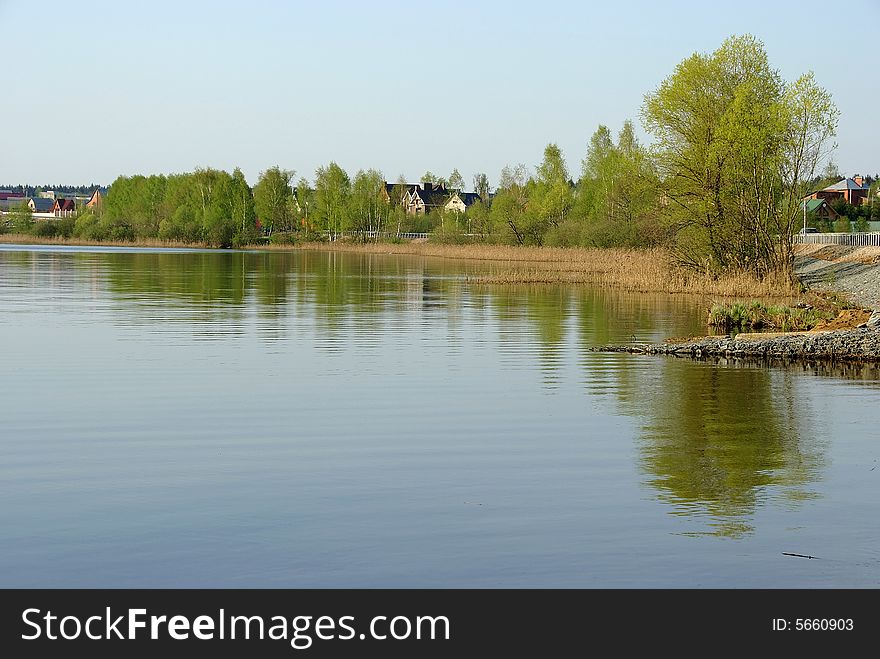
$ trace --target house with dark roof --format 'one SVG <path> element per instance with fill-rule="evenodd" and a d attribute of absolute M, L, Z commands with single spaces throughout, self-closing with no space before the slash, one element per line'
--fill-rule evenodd
<path fill-rule="evenodd" d="M 479 201 L 481 201 L 480 195 L 474 192 L 467 192 L 453 191 L 447 202 L 444 206 L 444 210 L 462 213 Z"/>
<path fill-rule="evenodd" d="M 386 182 L 382 190 L 382 195 L 387 203 L 395 203 L 399 200 L 409 215 L 423 215 L 429 212 L 440 210 L 463 212 L 482 198 L 476 193 L 451 190 L 441 183 L 422 182 L 418 184 L 403 184 Z"/>
<path fill-rule="evenodd" d="M 28 198 L 28 206 L 33 213 L 52 214 L 55 204 L 55 199 L 36 197 Z"/>
<path fill-rule="evenodd" d="M 842 199 L 848 203 L 853 205 L 857 205 L 866 203 L 868 196 L 869 187 L 861 176 L 856 176 L 852 178 L 845 178 L 834 184 L 812 193 L 805 199 L 823 199 L 830 203 L 838 199 Z"/>
<path fill-rule="evenodd" d="M 55 202 L 52 211 L 56 217 L 72 217 L 76 211 L 76 205 L 74 199 L 62 198 L 54 199 Z"/>
<path fill-rule="evenodd" d="M 398 196 L 402 194 L 405 199 L 417 189 L 420 187 L 419 184 L 408 184 L 391 183 L 385 182 L 382 192 L 383 197 L 387 203 L 391 203 L 392 200 L 396 200 Z M 397 188 L 403 188 L 402 191 Z"/>
<path fill-rule="evenodd" d="M 450 196 L 444 184 L 436 184 L 429 182 L 422 182 L 421 186 L 417 187 L 409 194 L 405 204 L 407 214 L 420 215 L 436 210 L 444 208 Z"/>

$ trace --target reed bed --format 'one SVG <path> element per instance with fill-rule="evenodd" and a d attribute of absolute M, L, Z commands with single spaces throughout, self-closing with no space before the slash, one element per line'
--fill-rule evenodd
<path fill-rule="evenodd" d="M 0 243 L 7 244 L 42 245 L 96 246 L 131 247 L 207 249 L 213 247 L 206 243 L 191 243 L 176 241 L 168 241 L 157 239 L 139 239 L 135 241 L 89 240 L 71 237 L 67 238 L 58 236 L 48 237 L 42 237 L 29 234 L 0 234 Z"/>
<path fill-rule="evenodd" d="M 785 273 L 759 280 L 745 272 L 716 276 L 709 272 L 698 273 L 678 267 L 669 251 L 661 248 L 649 249 L 594 249 L 502 246 L 496 245 L 440 245 L 428 243 L 386 244 L 340 243 L 301 244 L 295 248 L 382 254 L 401 254 L 492 262 L 496 267 L 493 273 L 471 277 L 472 282 L 490 284 L 585 284 L 600 285 L 637 292 L 694 293 L 717 297 L 792 298 L 800 294 L 797 284 Z M 283 246 L 268 246 L 267 249 L 284 249 Z"/>
<path fill-rule="evenodd" d="M 783 273 L 760 280 L 746 273 L 734 273 L 718 276 L 708 272 L 696 272 L 678 267 L 669 251 L 661 248 L 640 249 L 526 247 L 482 244 L 450 245 L 423 242 L 363 244 L 339 241 L 282 245 L 268 244 L 250 245 L 245 248 L 272 251 L 313 250 L 375 254 L 396 254 L 438 258 L 480 261 L 493 264 L 488 273 L 470 276 L 470 282 L 481 284 L 589 284 L 636 292 L 693 293 L 709 296 L 770 299 L 795 298 L 800 292 L 792 278 Z M 0 242 L 7 243 L 84 246 L 160 247 L 165 248 L 210 248 L 208 244 L 179 242 L 145 239 L 134 241 L 91 241 L 74 238 L 44 237 L 16 234 L 1 234 Z"/>

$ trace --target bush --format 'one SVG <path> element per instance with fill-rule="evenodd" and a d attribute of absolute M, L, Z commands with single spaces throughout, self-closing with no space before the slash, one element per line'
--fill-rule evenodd
<path fill-rule="evenodd" d="M 57 234 L 57 221 L 49 220 L 34 222 L 31 230 L 31 234 L 37 237 L 46 238 L 54 238 Z"/>
<path fill-rule="evenodd" d="M 24 234 L 32 232 L 34 221 L 30 210 L 18 209 L 11 212 L 7 215 L 7 221 L 11 232 Z"/>
<path fill-rule="evenodd" d="M 783 332 L 809 330 L 821 321 L 830 318 L 833 314 L 812 308 L 793 308 L 781 305 L 766 305 L 760 302 L 715 304 L 709 311 L 708 325 L 728 331 L 742 329 L 760 330 L 765 329 L 776 329 Z"/>
<path fill-rule="evenodd" d="M 834 231 L 838 233 L 850 233 L 852 229 L 852 225 L 848 217 L 842 216 L 834 222 Z"/>
<path fill-rule="evenodd" d="M 433 243 L 444 244 L 455 244 L 453 245 L 468 244 L 474 242 L 453 222 L 448 222 L 438 227 L 430 236 L 429 241 Z"/>
<path fill-rule="evenodd" d="M 574 219 L 568 219 L 558 225 L 551 228 L 545 236 L 544 245 L 552 247 L 569 247 L 584 246 L 585 242 L 584 222 Z"/>
<path fill-rule="evenodd" d="M 291 232 L 274 232 L 269 238 L 269 243 L 276 245 L 294 245 L 297 241 L 296 233 Z"/>

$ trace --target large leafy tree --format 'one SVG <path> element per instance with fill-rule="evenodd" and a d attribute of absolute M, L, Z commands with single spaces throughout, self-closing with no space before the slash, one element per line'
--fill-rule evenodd
<path fill-rule="evenodd" d="M 549 227 L 557 227 L 568 218 L 573 204 L 574 196 L 563 154 L 558 145 L 551 143 L 545 147 L 543 160 L 537 169 L 537 176 L 530 194 L 529 206 L 531 218 L 530 229 L 536 243 L 541 243 L 541 238 Z"/>
<path fill-rule="evenodd" d="M 335 239 L 339 233 L 347 228 L 350 216 L 351 181 L 347 173 L 336 162 L 332 162 L 327 166 L 317 168 L 316 173 L 314 198 L 315 202 L 315 215 L 328 233 L 331 239 Z"/>
<path fill-rule="evenodd" d="M 277 165 L 261 173 L 253 191 L 256 214 L 264 230 L 270 235 L 275 231 L 290 231 L 293 227 L 293 191 L 291 185 L 295 172 L 282 169 Z"/>
<path fill-rule="evenodd" d="M 527 207 L 529 196 L 530 181 L 525 164 L 519 164 L 515 166 L 506 166 L 502 169 L 496 194 L 491 206 L 489 221 L 493 226 L 500 228 L 508 241 L 517 244 L 535 244 L 535 238 L 532 228 L 532 222 Z"/>
<path fill-rule="evenodd" d="M 253 241 L 256 236 L 255 225 L 256 215 L 253 194 L 240 168 L 235 168 L 229 187 L 231 218 L 233 228 L 234 242 L 239 245 L 246 244 Z"/>
<path fill-rule="evenodd" d="M 659 88 L 645 97 L 643 124 L 656 137 L 658 162 L 667 204 L 665 215 L 675 233 L 681 262 L 699 268 L 750 270 L 759 276 L 788 269 L 792 256 L 791 241 L 799 200 L 830 148 L 838 114 L 827 92 L 817 86 L 810 73 L 789 84 L 770 65 L 762 43 L 749 35 L 729 38 L 712 54 L 697 53 L 681 62 Z"/>
<path fill-rule="evenodd" d="M 384 185 L 384 176 L 377 170 L 372 169 L 358 171 L 351 186 L 351 228 L 359 233 L 363 239 L 370 232 L 378 232 L 383 230 L 382 228 L 389 214 L 390 206 L 383 200 L 382 193 Z"/>
<path fill-rule="evenodd" d="M 659 240 L 656 217 L 658 204 L 657 181 L 652 162 L 646 150 L 637 139 L 631 122 L 625 121 L 615 145 L 608 127 L 600 125 L 590 140 L 586 156 L 582 163 L 582 173 L 578 188 L 578 212 L 585 220 L 583 243 L 601 247 L 620 246 L 636 247 L 653 244 Z"/>

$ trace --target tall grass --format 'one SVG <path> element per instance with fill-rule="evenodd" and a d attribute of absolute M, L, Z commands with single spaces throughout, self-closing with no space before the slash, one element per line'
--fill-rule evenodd
<path fill-rule="evenodd" d="M 780 305 L 767 305 L 758 301 L 747 303 L 727 303 L 714 305 L 709 311 L 708 326 L 726 330 L 747 329 L 757 330 L 772 329 L 784 332 L 793 331 L 805 331 L 813 328 L 821 321 L 830 319 L 834 314 L 814 308 L 796 308 Z"/>
<path fill-rule="evenodd" d="M 133 241 L 91 240 L 72 237 L 68 238 L 57 236 L 37 236 L 30 234 L 0 234 L 0 243 L 12 244 L 41 245 L 101 246 L 140 247 L 187 248 L 209 248 L 214 246 L 207 243 L 195 243 L 176 241 L 169 241 L 158 239 L 137 239 Z"/>
<path fill-rule="evenodd" d="M 721 297 L 762 298 L 795 298 L 800 292 L 795 283 L 786 272 L 760 280 L 747 273 L 730 273 L 718 276 L 707 271 L 699 273 L 678 267 L 670 253 L 662 248 L 644 249 L 600 248 L 529 247 L 477 244 L 442 244 L 419 242 L 361 244 L 342 241 L 295 244 L 263 244 L 246 246 L 250 249 L 271 250 L 314 250 L 382 254 L 406 254 L 426 257 L 475 260 L 494 264 L 491 273 L 471 278 L 475 283 L 498 284 L 590 284 L 637 292 L 692 293 Z M 36 244 L 209 248 L 208 244 L 175 242 L 151 239 L 132 241 L 90 241 L 73 238 L 51 237 L 41 238 L 29 235 L 0 234 L 0 242 Z"/>
<path fill-rule="evenodd" d="M 441 245 L 429 243 L 377 244 L 334 243 L 300 244 L 297 248 L 367 253 L 410 254 L 419 256 L 477 260 L 491 262 L 496 266 L 494 273 L 476 277 L 475 282 L 498 284 L 545 283 L 587 283 L 638 292 L 692 293 L 726 297 L 793 298 L 801 292 L 787 272 L 759 280 L 749 273 L 731 273 L 717 277 L 709 272 L 698 273 L 678 267 L 669 251 L 662 248 L 651 249 L 522 247 L 478 244 L 462 245 Z"/>

